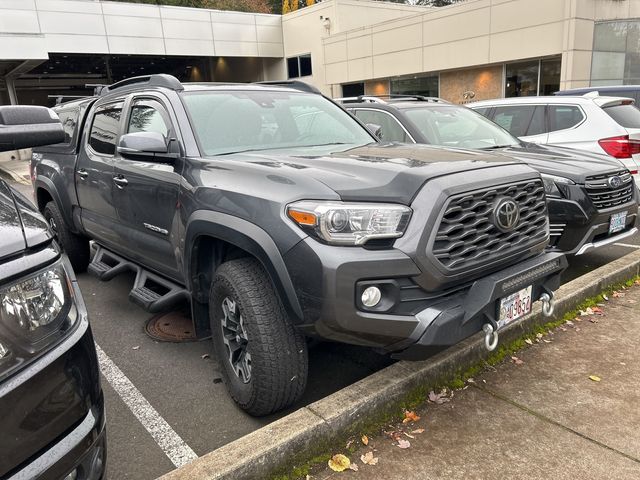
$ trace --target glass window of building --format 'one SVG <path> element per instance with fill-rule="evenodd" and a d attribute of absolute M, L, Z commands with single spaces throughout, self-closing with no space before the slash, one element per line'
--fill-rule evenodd
<path fill-rule="evenodd" d="M 594 42 L 591 69 L 591 85 L 596 86 L 640 84 L 640 20 L 630 20 L 626 21 L 612 21 L 596 23 L 594 30 Z"/>
<path fill-rule="evenodd" d="M 312 75 L 312 69 L 311 56 L 312 55 L 308 54 L 287 58 L 287 64 L 288 78 L 290 79 Z"/>
<path fill-rule="evenodd" d="M 559 90 L 560 84 L 561 58 L 547 59 L 507 64 L 505 70 L 505 97 L 516 97 L 546 95 L 550 95 Z"/>
<path fill-rule="evenodd" d="M 437 97 L 439 94 L 439 75 L 431 75 L 412 78 L 392 79 L 390 83 L 390 94 L 416 95 L 420 95 L 432 97 Z"/>

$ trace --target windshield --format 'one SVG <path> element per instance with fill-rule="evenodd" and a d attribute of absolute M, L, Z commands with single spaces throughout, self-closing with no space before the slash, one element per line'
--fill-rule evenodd
<path fill-rule="evenodd" d="M 374 138 L 346 112 L 319 95 L 293 92 L 261 91 L 242 91 L 208 91 L 188 92 L 183 94 L 184 102 L 191 119 L 192 125 L 204 155 L 210 156 L 252 151 L 334 145 L 342 145 L 341 150 L 360 146 L 374 142 Z"/>
<path fill-rule="evenodd" d="M 444 106 L 416 107 L 405 108 L 404 112 L 431 144 L 451 147 L 476 149 L 493 148 L 518 145 L 519 141 L 506 131 L 481 115 L 467 108 L 453 105 L 442 105 Z"/>

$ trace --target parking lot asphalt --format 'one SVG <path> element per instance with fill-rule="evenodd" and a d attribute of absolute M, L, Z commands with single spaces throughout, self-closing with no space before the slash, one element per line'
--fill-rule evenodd
<path fill-rule="evenodd" d="M 151 315 L 127 300 L 134 276 L 125 273 L 108 282 L 102 282 L 86 274 L 80 274 L 78 278 L 88 309 L 95 339 L 105 356 L 134 387 L 126 396 L 133 396 L 135 405 L 141 397 L 151 409 L 146 417 L 161 418 L 173 433 L 169 437 L 179 440 L 199 456 L 219 447 L 296 409 L 331 393 L 390 364 L 391 360 L 368 349 L 329 343 L 321 343 L 310 347 L 309 381 L 305 395 L 298 404 L 280 414 L 258 419 L 246 415 L 234 405 L 222 383 L 210 341 L 179 343 L 159 342 L 146 335 L 143 328 Z M 108 450 L 107 479 L 152 479 L 175 468 L 165 446 L 166 431 L 155 425 L 141 424 L 139 408 L 131 408 L 131 398 L 127 398 L 129 405 L 123 400 L 122 385 L 113 386 L 103 375 L 103 384 L 107 408 Z M 619 245 L 612 245 L 570 260 L 570 267 L 562 280 L 568 281 L 640 247 L 640 234 Z M 31 198 L 31 187 L 14 184 L 16 188 Z"/>

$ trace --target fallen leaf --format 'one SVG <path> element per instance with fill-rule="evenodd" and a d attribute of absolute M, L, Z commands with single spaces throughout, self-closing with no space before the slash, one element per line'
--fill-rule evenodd
<path fill-rule="evenodd" d="M 369 444 L 369 440 L 367 436 L 368 435 L 362 435 L 361 439 L 362 443 L 366 446 Z"/>
<path fill-rule="evenodd" d="M 211 358 L 210 357 L 210 355 L 208 354 L 204 354 L 200 357 L 203 359 Z"/>
<path fill-rule="evenodd" d="M 604 313 L 602 309 L 598 307 L 593 307 L 592 310 L 593 314 L 598 315 L 604 315 Z"/>
<path fill-rule="evenodd" d="M 541 339 L 543 338 L 543 334 L 541 333 L 537 333 L 536 336 L 536 338 Z"/>
<path fill-rule="evenodd" d="M 543 342 L 548 343 L 552 343 L 550 340 L 544 339 L 543 338 Z"/>
<path fill-rule="evenodd" d="M 601 378 L 595 375 L 591 375 L 590 374 L 589 379 L 595 382 L 600 382 L 601 380 Z"/>
<path fill-rule="evenodd" d="M 531 339 L 527 338 L 526 340 L 525 338 L 525 343 L 530 344 L 528 345 L 533 345 L 533 343 Z"/>
<path fill-rule="evenodd" d="M 362 455 L 361 456 L 360 458 L 363 464 L 374 466 L 377 465 L 378 461 L 378 457 L 374 457 L 373 451 L 369 451 Z"/>
<path fill-rule="evenodd" d="M 609 299 L 607 295 L 604 294 L 602 295 L 605 301 L 609 301 Z"/>
<path fill-rule="evenodd" d="M 412 435 L 408 433 L 404 432 L 402 433 L 409 438 L 414 439 L 416 438 Z"/>
<path fill-rule="evenodd" d="M 356 471 L 356 473 L 359 469 L 357 464 L 353 463 L 352 463 L 349 465 L 349 469 L 353 471 Z"/>
<path fill-rule="evenodd" d="M 341 472 L 349 468 L 351 464 L 349 458 L 342 454 L 336 454 L 328 461 L 328 465 L 332 470 L 337 472 Z"/>
<path fill-rule="evenodd" d="M 572 326 L 575 324 L 572 321 L 568 320 L 564 323 L 567 325 Z"/>
<path fill-rule="evenodd" d="M 419 416 L 412 411 L 405 411 L 405 418 L 403 419 L 403 423 L 405 424 L 410 422 L 414 422 L 420 420 L 420 416 Z"/>
<path fill-rule="evenodd" d="M 408 440 L 400 439 L 398 440 L 398 444 L 397 446 L 402 449 L 405 449 L 410 448 L 411 445 L 409 441 Z"/>
<path fill-rule="evenodd" d="M 524 363 L 522 360 L 515 356 L 512 356 L 511 359 L 516 365 L 520 365 Z"/>
<path fill-rule="evenodd" d="M 625 293 L 617 291 L 614 291 L 612 295 L 615 298 L 621 298 L 625 296 Z"/>
<path fill-rule="evenodd" d="M 137 350 L 141 347 L 139 345 L 137 346 L 132 347 L 133 350 Z"/>
<path fill-rule="evenodd" d="M 425 429 L 421 428 L 419 429 L 413 430 L 409 433 L 414 434 L 420 434 L 424 433 Z"/>
<path fill-rule="evenodd" d="M 350 439 L 350 441 L 349 439 L 345 446 L 345 449 L 349 449 L 354 442 L 354 439 Z"/>
<path fill-rule="evenodd" d="M 636 279 L 634 282 L 635 285 L 640 285 L 640 279 Z"/>
<path fill-rule="evenodd" d="M 443 392 L 439 393 L 435 393 L 434 391 L 430 391 L 428 395 L 428 400 L 431 402 L 439 405 L 449 401 L 450 399 L 444 396 L 445 389 Z"/>
<path fill-rule="evenodd" d="M 590 322 L 593 323 L 598 323 L 598 320 L 595 318 L 590 318 Z"/>
<path fill-rule="evenodd" d="M 473 379 L 472 377 L 468 379 L 467 380 L 468 383 L 473 383 L 471 384 L 475 383 L 474 377 Z"/>

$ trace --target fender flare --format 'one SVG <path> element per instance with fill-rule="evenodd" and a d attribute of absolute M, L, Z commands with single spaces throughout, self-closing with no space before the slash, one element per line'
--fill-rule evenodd
<path fill-rule="evenodd" d="M 35 187 L 34 192 L 35 198 L 34 200 L 37 204 L 37 191 L 41 189 L 45 190 L 52 198 L 62 213 L 63 211 L 72 212 L 71 203 L 64 204 L 53 181 L 49 177 L 38 176 L 35 181 Z M 77 229 L 73 222 L 72 218 L 62 214 L 63 219 L 70 230 L 77 233 Z"/>
<path fill-rule="evenodd" d="M 299 323 L 303 318 L 303 313 L 292 282 L 281 254 L 272 238 L 260 227 L 246 220 L 223 213 L 204 210 L 198 210 L 191 215 L 186 225 L 184 263 L 187 270 L 186 278 L 190 289 L 192 288 L 193 247 L 199 236 L 206 236 L 227 242 L 253 255 L 264 267 L 271 279 L 285 307 L 289 313 L 295 316 Z"/>

